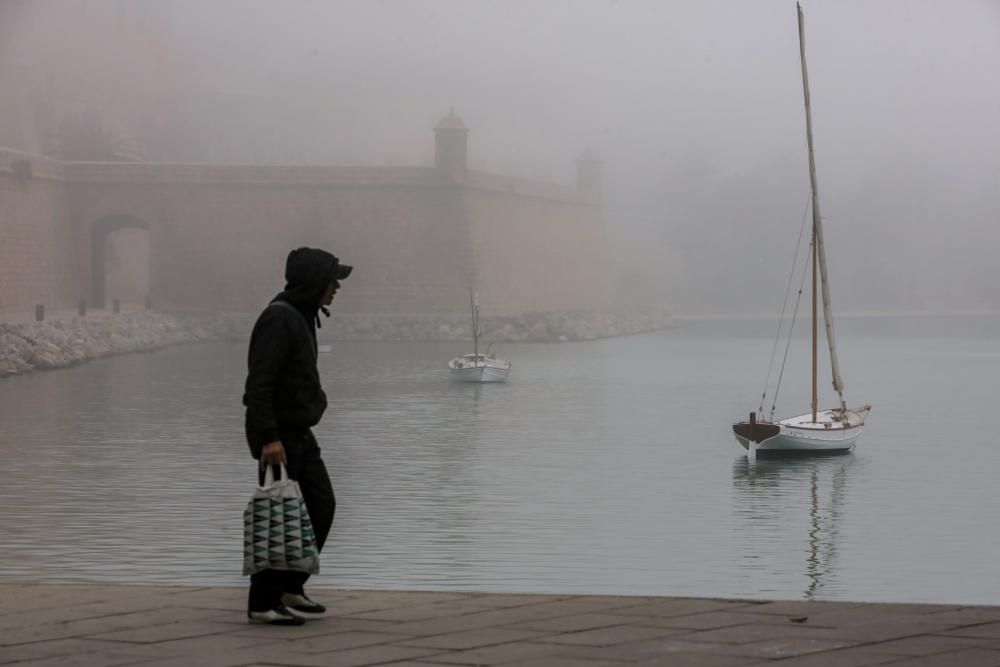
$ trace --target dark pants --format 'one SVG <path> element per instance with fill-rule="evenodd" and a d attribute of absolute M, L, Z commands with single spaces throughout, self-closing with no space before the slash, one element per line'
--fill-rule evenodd
<path fill-rule="evenodd" d="M 330 479 L 321 455 L 320 449 L 311 431 L 307 430 L 280 432 L 281 440 L 285 449 L 287 461 L 286 467 L 289 477 L 298 482 L 309 514 L 319 551 L 323 548 L 334 518 L 336 502 Z M 283 593 L 303 593 L 303 586 L 309 577 L 307 573 L 268 569 L 251 576 L 248 606 L 251 611 L 263 611 L 272 609 L 279 604 Z M 263 470 L 260 474 L 260 483 L 263 484 Z M 276 471 L 276 479 L 281 473 Z"/>

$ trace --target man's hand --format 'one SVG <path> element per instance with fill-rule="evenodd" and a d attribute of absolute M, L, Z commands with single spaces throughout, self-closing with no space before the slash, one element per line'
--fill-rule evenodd
<path fill-rule="evenodd" d="M 272 465 L 287 464 L 285 452 L 283 445 L 281 441 L 274 441 L 265 445 L 262 449 L 260 459 L 261 468 L 263 469 L 268 465 Z"/>

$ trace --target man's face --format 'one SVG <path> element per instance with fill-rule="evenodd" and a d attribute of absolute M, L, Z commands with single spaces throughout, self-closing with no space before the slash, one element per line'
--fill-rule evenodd
<path fill-rule="evenodd" d="M 340 287 L 339 281 L 333 279 L 328 286 L 323 296 L 321 304 L 328 307 L 331 304 L 335 294 Z"/>

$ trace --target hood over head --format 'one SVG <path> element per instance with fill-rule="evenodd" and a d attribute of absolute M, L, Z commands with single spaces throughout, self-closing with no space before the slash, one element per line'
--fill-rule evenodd
<path fill-rule="evenodd" d="M 291 251 L 286 259 L 285 276 L 286 284 L 283 292 L 276 298 L 286 301 L 302 311 L 316 317 L 321 307 L 320 302 L 329 284 L 334 280 L 342 280 L 349 276 L 353 267 L 341 263 L 335 255 L 321 249 L 305 247 L 301 247 Z M 324 313 L 330 314 L 323 308 Z"/>

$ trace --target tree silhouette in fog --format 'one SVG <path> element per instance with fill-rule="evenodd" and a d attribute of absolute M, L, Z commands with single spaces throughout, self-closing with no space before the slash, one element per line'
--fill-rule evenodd
<path fill-rule="evenodd" d="M 128 162 L 142 161 L 143 157 L 135 141 L 125 136 L 108 122 L 104 121 L 99 113 L 93 109 L 88 109 L 82 112 L 65 114 L 59 126 L 54 156 L 63 160 L 74 161 Z"/>

